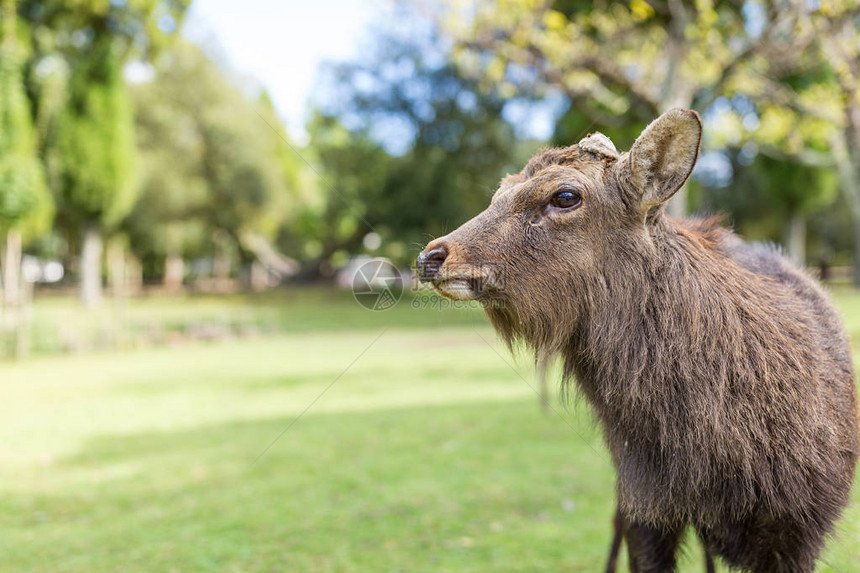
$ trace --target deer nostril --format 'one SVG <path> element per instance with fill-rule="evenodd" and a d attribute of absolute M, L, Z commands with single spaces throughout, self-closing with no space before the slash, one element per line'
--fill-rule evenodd
<path fill-rule="evenodd" d="M 432 250 L 426 254 L 427 261 L 440 265 L 444 262 L 448 255 L 448 251 L 444 246 L 442 246 L 432 249 Z"/>
<path fill-rule="evenodd" d="M 431 249 L 429 252 L 423 252 L 419 254 L 416 262 L 416 266 L 420 280 L 425 281 L 432 281 L 438 272 L 448 255 L 448 249 L 443 245 Z"/>

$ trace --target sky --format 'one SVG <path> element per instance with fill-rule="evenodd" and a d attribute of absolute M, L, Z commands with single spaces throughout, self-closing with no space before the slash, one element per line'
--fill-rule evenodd
<path fill-rule="evenodd" d="M 386 0 L 194 0 L 183 33 L 192 40 L 218 46 L 233 69 L 260 82 L 269 92 L 291 135 L 301 138 L 307 101 L 313 86 L 317 66 L 324 60 L 345 60 L 356 56 L 362 34 L 373 17 L 383 11 Z"/>
<path fill-rule="evenodd" d="M 215 47 L 234 71 L 254 85 L 262 85 L 268 91 L 291 137 L 299 143 L 305 143 L 307 135 L 303 128 L 318 66 L 325 61 L 341 61 L 360 57 L 361 45 L 366 45 L 371 24 L 384 18 L 395 0 L 200 0 L 194 0 L 183 30 L 185 36 L 210 48 Z M 558 97 L 543 103 L 527 105 L 515 102 L 506 108 L 504 116 L 516 129 L 518 136 L 546 140 L 551 136 L 557 115 L 562 108 Z"/>

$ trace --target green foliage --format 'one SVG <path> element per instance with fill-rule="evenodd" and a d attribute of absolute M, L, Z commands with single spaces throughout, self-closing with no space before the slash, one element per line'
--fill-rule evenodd
<path fill-rule="evenodd" d="M 121 221 L 133 207 L 138 191 L 135 175 L 136 159 L 133 114 L 126 87 L 122 75 L 122 65 L 108 38 L 89 64 L 72 72 L 69 102 L 58 120 L 56 139 L 50 158 L 57 202 L 64 216 L 77 223 L 87 222 L 110 227 Z"/>
<path fill-rule="evenodd" d="M 289 235 L 282 235 L 281 242 L 301 258 L 327 262 L 339 250 L 358 251 L 364 235 L 374 230 L 377 219 L 373 216 L 381 209 L 380 198 L 392 161 L 391 157 L 365 133 L 354 133 L 345 128 L 337 118 L 316 113 L 308 125 L 313 153 L 323 167 L 322 178 L 315 186 L 320 198 L 306 206 L 298 221 L 298 227 Z M 294 252 L 298 245 L 304 252 Z"/>
<path fill-rule="evenodd" d="M 807 211 L 828 203 L 835 198 L 838 186 L 837 174 L 831 169 L 810 166 L 781 157 L 773 157 L 762 154 L 756 158 L 756 165 L 761 174 L 756 185 L 769 197 L 772 205 L 786 212 Z"/>
<path fill-rule="evenodd" d="M 449 0 L 454 7 L 445 26 L 457 41 L 457 61 L 468 72 L 482 78 L 485 86 L 509 95 L 521 92 L 523 86 L 539 89 L 548 85 L 562 90 L 590 118 L 606 124 L 622 125 L 618 119 L 647 121 L 672 106 L 705 108 L 734 76 L 736 63 L 749 57 L 758 38 L 748 33 L 740 5 L 729 2 L 633 2 L 589 3 L 576 1 L 536 2 L 515 0 L 481 4 L 472 18 L 458 19 L 460 0 Z M 536 79 L 533 84 L 516 80 L 527 70 Z"/>
<path fill-rule="evenodd" d="M 124 227 L 131 235 L 133 248 L 138 255 L 154 263 L 168 254 L 195 256 L 213 252 L 213 234 L 220 232 L 233 238 L 234 246 L 243 247 L 244 234 L 251 233 L 270 239 L 300 208 L 298 167 L 292 159 L 294 155 L 278 131 L 280 124 L 271 105 L 264 96 L 256 101 L 244 94 L 224 70 L 198 47 L 184 42 L 179 42 L 157 59 L 154 79 L 133 86 L 133 99 L 137 108 L 136 121 L 137 143 L 140 154 L 142 196 Z"/>
<path fill-rule="evenodd" d="M 32 37 L 37 58 L 53 52 L 59 52 L 72 61 L 78 61 L 89 53 L 93 45 L 109 37 L 113 40 L 119 58 L 123 61 L 133 58 L 151 61 L 162 50 L 171 44 L 183 21 L 192 0 L 21 0 L 19 12 L 32 26 L 34 30 Z"/>
<path fill-rule="evenodd" d="M 51 202 L 45 182 L 44 172 L 37 154 L 32 118 L 23 80 L 24 51 L 17 37 L 14 1 L 6 0 L 2 4 L 3 35 L 0 45 L 0 225 L 5 229 L 30 222 L 40 229 L 50 220 Z"/>
<path fill-rule="evenodd" d="M 752 239 L 762 239 L 779 242 L 785 238 L 785 223 L 791 215 L 798 213 L 811 213 L 822 210 L 835 200 L 838 184 L 836 174 L 830 169 L 805 165 L 782 156 L 775 158 L 759 152 L 750 163 L 737 149 L 728 149 L 727 154 L 732 160 L 733 177 L 730 187 L 707 189 L 703 206 L 706 211 L 717 212 L 728 216 L 728 222 L 745 237 Z"/>
<path fill-rule="evenodd" d="M 200 152 L 200 143 L 196 128 L 188 114 L 191 90 L 186 91 L 191 84 L 181 77 L 188 70 L 176 70 L 177 51 L 186 48 L 178 48 L 162 56 L 153 81 L 132 85 L 130 89 L 135 109 L 135 133 L 139 159 L 141 192 L 139 200 L 132 212 L 123 224 L 123 229 L 130 234 L 132 247 L 137 255 L 147 261 L 152 257 L 159 258 L 170 252 L 198 254 L 205 240 L 205 228 L 191 216 L 205 204 L 207 193 L 205 181 L 200 175 L 197 159 Z M 199 82 L 200 78 L 195 76 L 194 81 Z"/>
<path fill-rule="evenodd" d="M 707 149 L 720 149 L 750 141 L 797 159 L 806 149 L 827 149 L 834 123 L 824 118 L 834 105 L 833 90 L 822 89 L 831 73 L 817 56 L 814 45 L 818 36 L 811 28 L 811 16 L 834 9 L 830 3 L 818 11 L 771 1 L 734 3 L 722 1 L 686 2 L 633 0 L 629 2 L 589 3 L 572 0 L 541 2 L 518 0 L 479 4 L 472 18 L 458 18 L 463 2 L 452 0 L 446 27 L 455 39 L 457 60 L 464 71 L 480 79 L 485 88 L 509 95 L 530 90 L 540 94 L 548 87 L 564 92 L 572 106 L 559 125 L 554 140 L 568 144 L 595 128 L 613 135 L 622 149 L 629 146 L 639 129 L 663 111 L 678 106 L 708 112 L 719 99 L 749 102 L 742 109 L 725 110 L 707 126 L 705 144 Z M 685 200 L 682 195 L 668 207 L 673 215 L 683 214 Z M 533 82 L 522 82 L 523 76 L 533 78 Z"/>
<path fill-rule="evenodd" d="M 512 127 L 501 117 L 506 101 L 497 95 L 484 93 L 477 82 L 466 77 L 452 62 L 437 29 L 421 33 L 390 29 L 377 34 L 375 49 L 359 61 L 339 65 L 329 70 L 330 90 L 339 95 L 335 101 L 323 106 L 308 126 L 312 148 L 323 167 L 323 175 L 328 184 L 319 184 L 319 191 L 325 201 L 318 207 L 319 225 L 311 228 L 321 240 L 307 242 L 323 261 L 339 250 L 351 252 L 361 249 L 361 238 L 373 230 L 382 236 L 383 246 L 380 253 L 407 265 L 415 256 L 415 246 L 424 244 L 429 236 L 439 236 L 465 221 L 486 206 L 492 191 L 506 171 L 519 170 L 519 147 Z"/>
<path fill-rule="evenodd" d="M 576 105 L 571 104 L 567 110 L 561 115 L 556 123 L 551 141 L 553 145 L 564 146 L 575 144 L 588 134 L 597 131 L 607 135 L 620 150 L 626 150 L 630 148 L 637 137 L 647 125 L 647 122 L 636 119 L 632 119 L 623 125 L 613 123 L 606 123 L 587 117 Z"/>
<path fill-rule="evenodd" d="M 96 0 L 20 0 L 19 12 L 27 24 L 30 51 L 28 89 L 35 103 L 40 136 L 44 138 L 44 156 L 52 189 L 60 209 L 60 223 L 76 230 L 83 221 L 110 228 L 119 224 L 132 208 L 137 197 L 135 144 L 133 111 L 123 76 L 123 68 L 130 58 L 145 60 L 153 57 L 169 43 L 178 30 L 190 0 L 130 0 L 119 2 Z"/>
<path fill-rule="evenodd" d="M 0 119 L 9 127 L 0 134 L 0 147 L 26 150 L 0 154 L 0 225 L 47 219 L 26 214 L 48 212 L 37 160 L 25 158 L 27 148 L 43 158 L 58 207 L 57 226 L 73 251 L 82 223 L 129 234 L 133 250 L 156 275 L 166 255 L 208 256 L 218 249 L 239 252 L 247 264 L 258 238 L 303 261 L 310 275 L 327 273 L 350 256 L 366 250 L 362 240 L 371 230 L 381 235 L 382 247 L 368 251 L 407 264 L 429 237 L 444 234 L 483 208 L 501 175 L 519 169 L 537 142 L 518 141 L 503 112 L 510 103 L 562 92 L 571 104 L 556 126 L 553 143 L 568 145 L 591 131 L 602 130 L 623 150 L 658 112 L 672 105 L 692 106 L 705 113 L 708 150 L 737 149 L 749 142 L 762 152 L 752 165 L 736 163 L 731 192 L 693 183 L 695 205 L 731 214 L 753 236 L 777 237 L 786 214 L 819 210 L 833 198 L 833 178 L 824 170 L 795 165 L 826 156 L 837 128 L 841 84 L 852 72 L 851 59 L 828 62 L 813 48 L 818 42 L 851 55 L 853 31 L 814 35 L 822 21 L 847 22 L 851 2 L 829 2 L 808 13 L 776 2 L 654 2 L 590 3 L 578 0 L 508 0 L 479 4 L 450 0 L 439 21 L 401 4 L 374 37 L 375 43 L 356 60 L 328 66 L 308 129 L 311 143 L 303 148 L 281 139 L 284 132 L 268 94 L 248 97 L 228 70 L 194 46 L 173 42 L 189 0 L 20 0 L 19 50 L 0 61 Z M 126 86 L 122 69 L 131 61 L 153 64 L 154 80 Z"/>
<path fill-rule="evenodd" d="M 271 233 L 286 213 L 275 208 L 286 193 L 284 175 L 275 150 L 281 143 L 271 129 L 256 113 L 255 106 L 237 92 L 236 99 L 221 104 L 207 115 L 205 124 L 200 125 L 202 152 L 200 159 L 201 171 L 206 181 L 209 193 L 204 208 L 206 218 L 214 228 L 224 230 L 238 240 L 244 231 L 252 230 Z"/>
<path fill-rule="evenodd" d="M 254 111 L 263 125 L 257 124 L 261 131 L 257 136 L 260 154 L 267 159 L 265 168 L 267 181 L 271 186 L 266 193 L 266 208 L 261 211 L 255 225 L 255 230 L 267 239 L 273 239 L 283 226 L 292 224 L 303 206 L 311 201 L 315 186 L 307 184 L 305 177 L 314 176 L 294 149 L 296 142 L 291 142 L 278 117 L 276 109 L 267 92 L 263 91 L 254 106 Z"/>

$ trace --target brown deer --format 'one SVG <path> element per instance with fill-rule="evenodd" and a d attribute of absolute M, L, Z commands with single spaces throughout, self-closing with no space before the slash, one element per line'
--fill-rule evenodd
<path fill-rule="evenodd" d="M 609 138 L 596 133 L 567 148 L 542 150 L 519 174 L 504 178 L 486 210 L 451 233 L 431 242 L 417 258 L 418 275 L 446 298 L 483 300 L 491 323 L 507 344 L 523 343 L 542 353 L 561 356 L 566 380 L 574 379 L 600 424 L 617 470 L 617 496 L 633 572 L 672 571 L 683 530 L 691 525 L 708 551 L 731 567 L 759 573 L 812 572 L 826 538 L 849 499 L 858 452 L 856 389 L 849 345 L 836 311 L 818 284 L 769 245 L 746 243 L 712 219 L 674 220 L 666 215 L 664 205 L 689 177 L 700 151 L 702 124 L 696 112 L 677 109 L 664 114 L 645 129 L 628 153 L 618 153 Z"/>

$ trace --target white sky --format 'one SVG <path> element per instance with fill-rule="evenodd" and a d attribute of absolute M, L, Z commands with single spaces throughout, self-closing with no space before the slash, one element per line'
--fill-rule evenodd
<path fill-rule="evenodd" d="M 326 59 L 343 60 L 356 55 L 361 34 L 374 15 L 379 13 L 385 4 L 380 0 L 194 0 L 185 27 L 185 35 L 193 40 L 214 42 L 220 46 L 229 63 L 237 72 L 255 78 L 269 91 L 280 114 L 292 135 L 301 137 L 303 133 L 304 114 L 318 64 Z"/>
<path fill-rule="evenodd" d="M 265 87 L 272 97 L 273 101 L 291 136 L 302 143 L 307 135 L 304 129 L 307 107 L 319 64 L 326 60 L 348 60 L 358 55 L 362 39 L 372 21 L 384 18 L 395 0 L 194 0 L 184 28 L 184 35 L 193 41 L 209 46 L 218 47 L 227 64 L 241 76 Z M 559 98 L 533 106 L 511 106 L 504 116 L 515 125 L 520 136 L 546 139 L 551 136 L 556 116 L 561 110 Z"/>

